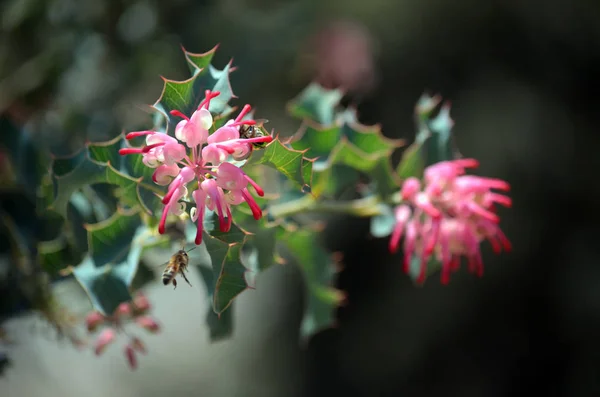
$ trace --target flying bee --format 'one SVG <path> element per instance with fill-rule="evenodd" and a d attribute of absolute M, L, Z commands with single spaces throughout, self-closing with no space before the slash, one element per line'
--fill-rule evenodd
<path fill-rule="evenodd" d="M 262 126 L 265 123 L 269 120 L 257 120 L 257 125 L 240 125 L 240 139 L 249 139 L 261 137 L 269 135 Z M 265 147 L 269 143 L 265 142 L 259 142 L 251 144 L 253 148 L 261 149 Z"/>
<path fill-rule="evenodd" d="M 169 261 L 165 263 L 167 265 L 162 275 L 162 281 L 165 286 L 171 283 L 174 285 L 174 290 L 177 286 L 176 275 L 180 274 L 189 285 L 192 286 L 185 274 L 186 273 L 189 260 L 188 253 L 189 252 L 197 247 L 192 248 L 186 252 L 183 248 L 179 250 L 173 255 L 172 255 Z"/>

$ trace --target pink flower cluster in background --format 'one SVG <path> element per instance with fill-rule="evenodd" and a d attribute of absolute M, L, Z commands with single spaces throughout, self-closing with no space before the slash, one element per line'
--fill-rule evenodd
<path fill-rule="evenodd" d="M 221 231 L 228 232 L 232 224 L 231 205 L 238 205 L 244 202 L 249 206 L 255 219 L 262 218 L 262 212 L 248 188 L 250 184 L 259 196 L 264 196 L 264 191 L 242 169 L 227 160 L 231 158 L 238 161 L 245 159 L 250 155 L 253 143 L 271 142 L 273 138 L 269 135 L 247 139 L 240 136 L 240 125 L 256 125 L 255 120 L 242 120 L 252 109 L 246 104 L 237 117 L 228 121 L 213 133 L 209 132 L 213 125 L 213 118 L 209 110 L 210 101 L 221 93 L 206 90 L 204 99 L 193 114 L 189 117 L 175 110 L 170 113 L 183 119 L 175 127 L 175 138 L 164 133 L 150 130 L 129 133 L 125 138 L 130 139 L 141 136 L 146 136 L 146 146 L 139 148 L 125 148 L 120 150 L 120 155 L 141 154 L 145 165 L 156 169 L 153 176 L 154 182 L 159 185 L 168 185 L 168 190 L 162 201 L 164 205 L 162 216 L 159 225 L 159 232 L 164 234 L 166 219 L 169 214 L 180 215 L 187 209 L 183 201 L 189 196 L 188 185 L 195 180 L 198 186 L 191 194 L 196 206 L 190 209 L 190 216 L 197 225 L 196 244 L 201 244 L 205 207 L 218 214 Z"/>
<path fill-rule="evenodd" d="M 104 326 L 102 330 L 97 337 L 94 346 L 95 354 L 99 356 L 115 341 L 118 333 L 122 330 L 126 321 L 131 322 L 140 327 L 152 333 L 156 333 L 160 331 L 160 326 L 152 317 L 147 314 L 151 309 L 151 304 L 143 294 L 139 293 L 131 302 L 127 302 L 120 304 L 111 317 L 105 316 L 95 310 L 87 315 L 85 320 L 87 329 L 89 333 L 94 333 L 102 326 Z M 145 345 L 139 337 L 127 334 L 129 341 L 124 348 L 124 354 L 131 369 L 137 369 L 137 353 L 146 354 L 147 351 Z"/>
<path fill-rule="evenodd" d="M 496 203 L 509 208 L 512 203 L 509 197 L 491 190 L 510 191 L 510 186 L 504 180 L 465 175 L 466 168 L 475 168 L 480 164 L 474 159 L 460 159 L 436 163 L 425 169 L 423 182 L 416 178 L 407 178 L 402 185 L 401 194 L 404 203 L 395 208 L 396 224 L 391 236 L 389 248 L 392 253 L 398 250 L 402 238 L 404 238 L 404 252 L 403 269 L 408 274 L 412 260 L 418 260 L 420 265 L 417 282 L 425 281 L 428 261 L 433 257 L 442 263 L 441 281 L 444 285 L 449 282 L 451 271 L 458 270 L 462 256 L 466 257 L 469 271 L 481 276 L 483 272 L 480 244 L 483 240 L 489 241 L 496 254 L 502 250 L 510 251 L 511 244 L 498 225 L 500 220 L 496 212 Z"/>

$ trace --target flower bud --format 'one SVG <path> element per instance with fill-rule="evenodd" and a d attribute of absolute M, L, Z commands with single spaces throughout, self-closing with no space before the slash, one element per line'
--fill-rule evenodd
<path fill-rule="evenodd" d="M 85 321 L 88 332 L 94 332 L 98 327 L 101 324 L 105 321 L 105 317 L 100 313 L 96 311 L 93 311 L 87 315 Z"/>
<path fill-rule="evenodd" d="M 130 345 L 126 345 L 124 352 L 129 365 L 132 370 L 135 370 L 137 367 L 137 359 L 136 357 L 134 348 Z"/>
<path fill-rule="evenodd" d="M 136 318 L 135 322 L 141 327 L 153 333 L 157 333 L 160 329 L 159 325 L 152 317 L 148 316 L 143 316 Z"/>
<path fill-rule="evenodd" d="M 96 340 L 96 342 L 94 350 L 96 355 L 99 355 L 103 353 L 107 346 L 113 342 L 116 336 L 116 331 L 112 328 L 105 328 L 101 333 Z"/>

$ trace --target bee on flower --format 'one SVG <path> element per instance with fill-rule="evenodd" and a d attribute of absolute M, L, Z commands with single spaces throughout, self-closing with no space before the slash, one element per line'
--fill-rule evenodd
<path fill-rule="evenodd" d="M 434 164 L 425 169 L 423 181 L 413 177 L 405 179 L 400 192 L 404 203 L 395 208 L 396 223 L 390 239 L 389 248 L 392 253 L 398 250 L 402 238 L 404 238 L 404 255 L 403 266 L 404 272 L 408 274 L 412 260 L 418 260 L 420 265 L 417 281 L 422 283 L 425 279 L 427 262 L 433 257 L 442 263 L 441 282 L 447 284 L 450 278 L 450 272 L 459 269 L 461 257 L 466 257 L 469 271 L 481 276 L 483 272 L 480 243 L 485 240 L 490 242 L 494 251 L 498 254 L 503 248 L 506 252 L 511 250 L 511 244 L 498 225 L 500 220 L 495 211 L 495 204 L 510 207 L 512 202 L 509 197 L 491 190 L 510 191 L 509 183 L 499 179 L 487 178 L 464 174 L 467 168 L 475 168 L 480 164 L 474 159 L 458 159 Z"/>
<path fill-rule="evenodd" d="M 190 209 L 191 220 L 197 223 L 197 232 L 195 242 L 198 246 L 202 242 L 203 220 L 206 208 L 217 213 L 221 231 L 229 232 L 232 222 L 231 206 L 245 202 L 250 208 L 255 219 L 262 218 L 262 212 L 249 189 L 250 185 L 259 197 L 264 195 L 264 190 L 240 168 L 227 160 L 230 158 L 239 161 L 247 158 L 256 144 L 272 142 L 273 138 L 269 135 L 250 138 L 240 136 L 240 127 L 255 125 L 255 120 L 242 120 L 251 110 L 250 105 L 245 105 L 237 117 L 229 121 L 212 133 L 209 132 L 213 125 L 213 117 L 209 110 L 210 101 L 221 93 L 206 90 L 204 99 L 190 117 L 176 110 L 171 111 L 172 115 L 183 118 L 175 127 L 175 137 L 156 131 L 138 131 L 127 134 L 126 138 L 131 139 L 141 136 L 146 136 L 146 146 L 139 148 L 127 148 L 119 150 L 121 155 L 142 154 L 144 165 L 156 169 L 153 175 L 154 182 L 159 185 L 168 185 L 167 192 L 162 200 L 164 206 L 158 229 L 162 235 L 165 231 L 165 225 L 168 214 L 180 215 L 187 210 L 183 200 L 189 197 L 188 185 L 196 180 L 198 188 L 190 193 L 196 206 Z"/>

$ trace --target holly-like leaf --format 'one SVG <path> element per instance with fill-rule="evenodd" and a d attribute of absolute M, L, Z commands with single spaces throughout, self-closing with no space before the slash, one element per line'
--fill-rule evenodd
<path fill-rule="evenodd" d="M 101 264 L 95 262 L 91 252 L 84 258 L 83 262 L 73 269 L 73 274 L 88 295 L 95 309 L 106 315 L 111 315 L 120 303 L 131 301 L 130 289 L 138 268 L 142 253 L 145 249 L 159 245 L 162 239 L 154 237 L 154 233 L 144 225 L 140 225 L 133 235 L 126 235 L 124 230 L 121 235 L 130 245 L 124 249 L 125 254 L 121 256 L 122 260 L 117 262 Z"/>
<path fill-rule="evenodd" d="M 305 122 L 301 129 L 291 138 L 290 146 L 297 150 L 306 150 L 305 155 L 312 158 L 317 157 L 324 162 L 341 139 L 345 139 L 353 145 L 363 152 L 370 154 L 383 152 L 390 153 L 396 149 L 404 145 L 404 141 L 391 139 L 384 136 L 381 131 L 378 125 L 367 126 L 359 123 L 354 110 L 346 110 L 338 119 L 335 125 L 321 126 L 309 122 Z"/>
<path fill-rule="evenodd" d="M 211 64 L 211 62 L 219 46 L 218 44 L 210 50 L 204 53 L 193 53 L 186 50 L 182 48 L 187 62 L 190 68 L 190 70 L 193 74 L 197 73 Z"/>
<path fill-rule="evenodd" d="M 88 233 L 88 243 L 90 254 L 94 262 L 95 266 L 101 266 L 108 263 L 113 263 L 122 260 L 123 256 L 127 254 L 133 237 L 141 222 L 138 209 L 129 212 L 122 210 L 116 212 L 108 219 L 102 222 L 84 226 Z"/>
<path fill-rule="evenodd" d="M 370 154 L 363 152 L 343 137 L 334 148 L 326 163 L 314 169 L 312 192 L 317 197 L 321 195 L 331 193 L 332 170 L 334 165 L 342 165 L 363 173 L 369 176 L 377 184 L 377 190 L 381 195 L 386 196 L 397 190 L 400 183 L 391 166 L 390 153 L 383 151 L 376 153 Z"/>
<path fill-rule="evenodd" d="M 303 192 L 309 192 L 312 175 L 312 160 L 304 158 L 304 152 L 290 148 L 284 145 L 278 138 L 271 142 L 262 150 L 253 152 L 246 165 L 253 165 L 262 164 L 275 169 L 282 174 Z"/>
<path fill-rule="evenodd" d="M 233 333 L 233 312 L 232 307 L 235 303 L 233 301 L 228 310 L 225 311 L 221 314 L 217 314 L 213 309 L 212 305 L 208 308 L 205 319 L 206 324 L 209 328 L 210 336 L 210 340 L 214 342 L 229 338 Z M 204 266 L 198 266 L 202 278 L 205 284 L 208 295 L 212 303 L 214 296 L 214 291 L 215 283 L 213 271 L 211 268 Z"/>
<path fill-rule="evenodd" d="M 157 110 L 163 114 L 168 120 L 168 126 L 167 131 L 170 135 L 174 135 L 174 130 L 176 125 L 181 119 L 170 114 L 171 110 L 176 110 L 190 117 L 205 97 L 205 90 L 219 91 L 220 95 L 212 99 L 210 103 L 209 110 L 214 114 L 218 115 L 229 109 L 228 104 L 229 100 L 234 96 L 229 79 L 229 75 L 231 72 L 231 61 L 222 71 L 209 64 L 200 69 L 194 66 L 193 69 L 194 73 L 192 77 L 187 80 L 181 81 L 169 80 L 163 77 L 164 83 L 163 90 L 160 97 L 153 106 Z M 185 52 L 188 63 L 196 61 L 201 65 L 204 61 L 200 55 Z"/>
<path fill-rule="evenodd" d="M 416 141 L 405 150 L 396 171 L 399 177 L 404 180 L 410 177 L 415 177 L 420 178 L 423 176 L 424 168 L 424 160 L 422 152 L 423 150 L 423 143 Z"/>
<path fill-rule="evenodd" d="M 332 124 L 335 119 L 335 110 L 343 96 L 342 90 L 327 90 L 317 83 L 311 83 L 295 98 L 287 106 L 290 114 L 294 117 L 302 119 L 308 119 L 320 124 L 327 125 Z"/>
<path fill-rule="evenodd" d="M 267 227 L 258 227 L 248 238 L 244 246 L 244 251 L 242 256 L 244 265 L 249 269 L 253 270 L 257 274 L 280 262 L 280 258 L 276 251 L 277 236 L 280 226 L 274 225 Z"/>
<path fill-rule="evenodd" d="M 338 117 L 338 124 L 340 124 L 340 136 L 345 138 L 353 145 L 363 152 L 370 154 L 383 152 L 390 153 L 405 144 L 404 140 L 391 139 L 384 136 L 379 125 L 367 125 L 361 124 L 358 120 L 357 114 L 355 109 L 350 108 L 343 112 Z"/>
<path fill-rule="evenodd" d="M 431 119 L 430 116 L 433 110 L 434 104 L 439 103 L 439 99 L 429 97 L 428 95 L 423 95 L 419 101 L 416 108 L 419 130 L 414 145 L 421 145 L 420 153 L 423 159 L 424 168 L 441 161 L 453 160 L 459 156 L 453 141 L 452 130 L 454 123 L 450 116 L 450 103 L 444 104 L 435 118 Z"/>
<path fill-rule="evenodd" d="M 76 258 L 71 247 L 69 246 L 68 241 L 64 236 L 60 236 L 53 240 L 41 242 L 38 245 L 38 260 L 42 269 L 52 275 L 57 275 L 61 270 L 74 265 L 73 260 Z"/>
<path fill-rule="evenodd" d="M 204 233 L 203 242 L 207 251 L 210 255 L 210 266 L 213 272 L 214 288 L 212 302 L 212 306 L 215 313 L 219 315 L 223 313 L 231 304 L 238 295 L 248 288 L 248 286 L 245 276 L 248 269 L 242 264 L 240 255 L 242 244 L 237 243 L 230 244 Z M 199 265 L 207 265 L 205 262 Z"/>
<path fill-rule="evenodd" d="M 126 206 L 133 207 L 140 205 L 145 212 L 152 213 L 153 209 L 158 208 L 158 199 L 155 194 L 163 190 L 159 187 L 154 185 L 151 180 L 152 170 L 142 164 L 142 156 L 120 156 L 117 151 L 126 145 L 125 140 L 120 135 L 110 141 L 99 143 L 90 143 L 83 149 L 74 155 L 66 158 L 55 158 L 52 164 L 51 171 L 55 186 L 54 200 L 50 208 L 56 210 L 62 217 L 66 216 L 67 204 L 74 192 L 86 186 L 103 183 L 117 186 L 116 197 Z"/>
<path fill-rule="evenodd" d="M 320 245 L 318 239 L 318 234 L 308 229 L 299 229 L 281 231 L 279 238 L 287 248 L 304 271 L 307 283 L 309 296 L 308 307 L 302 326 L 302 334 L 311 335 L 320 330 L 332 326 L 335 309 L 345 300 L 345 294 L 332 286 L 332 279 L 335 272 L 331 262 L 330 257 Z"/>

